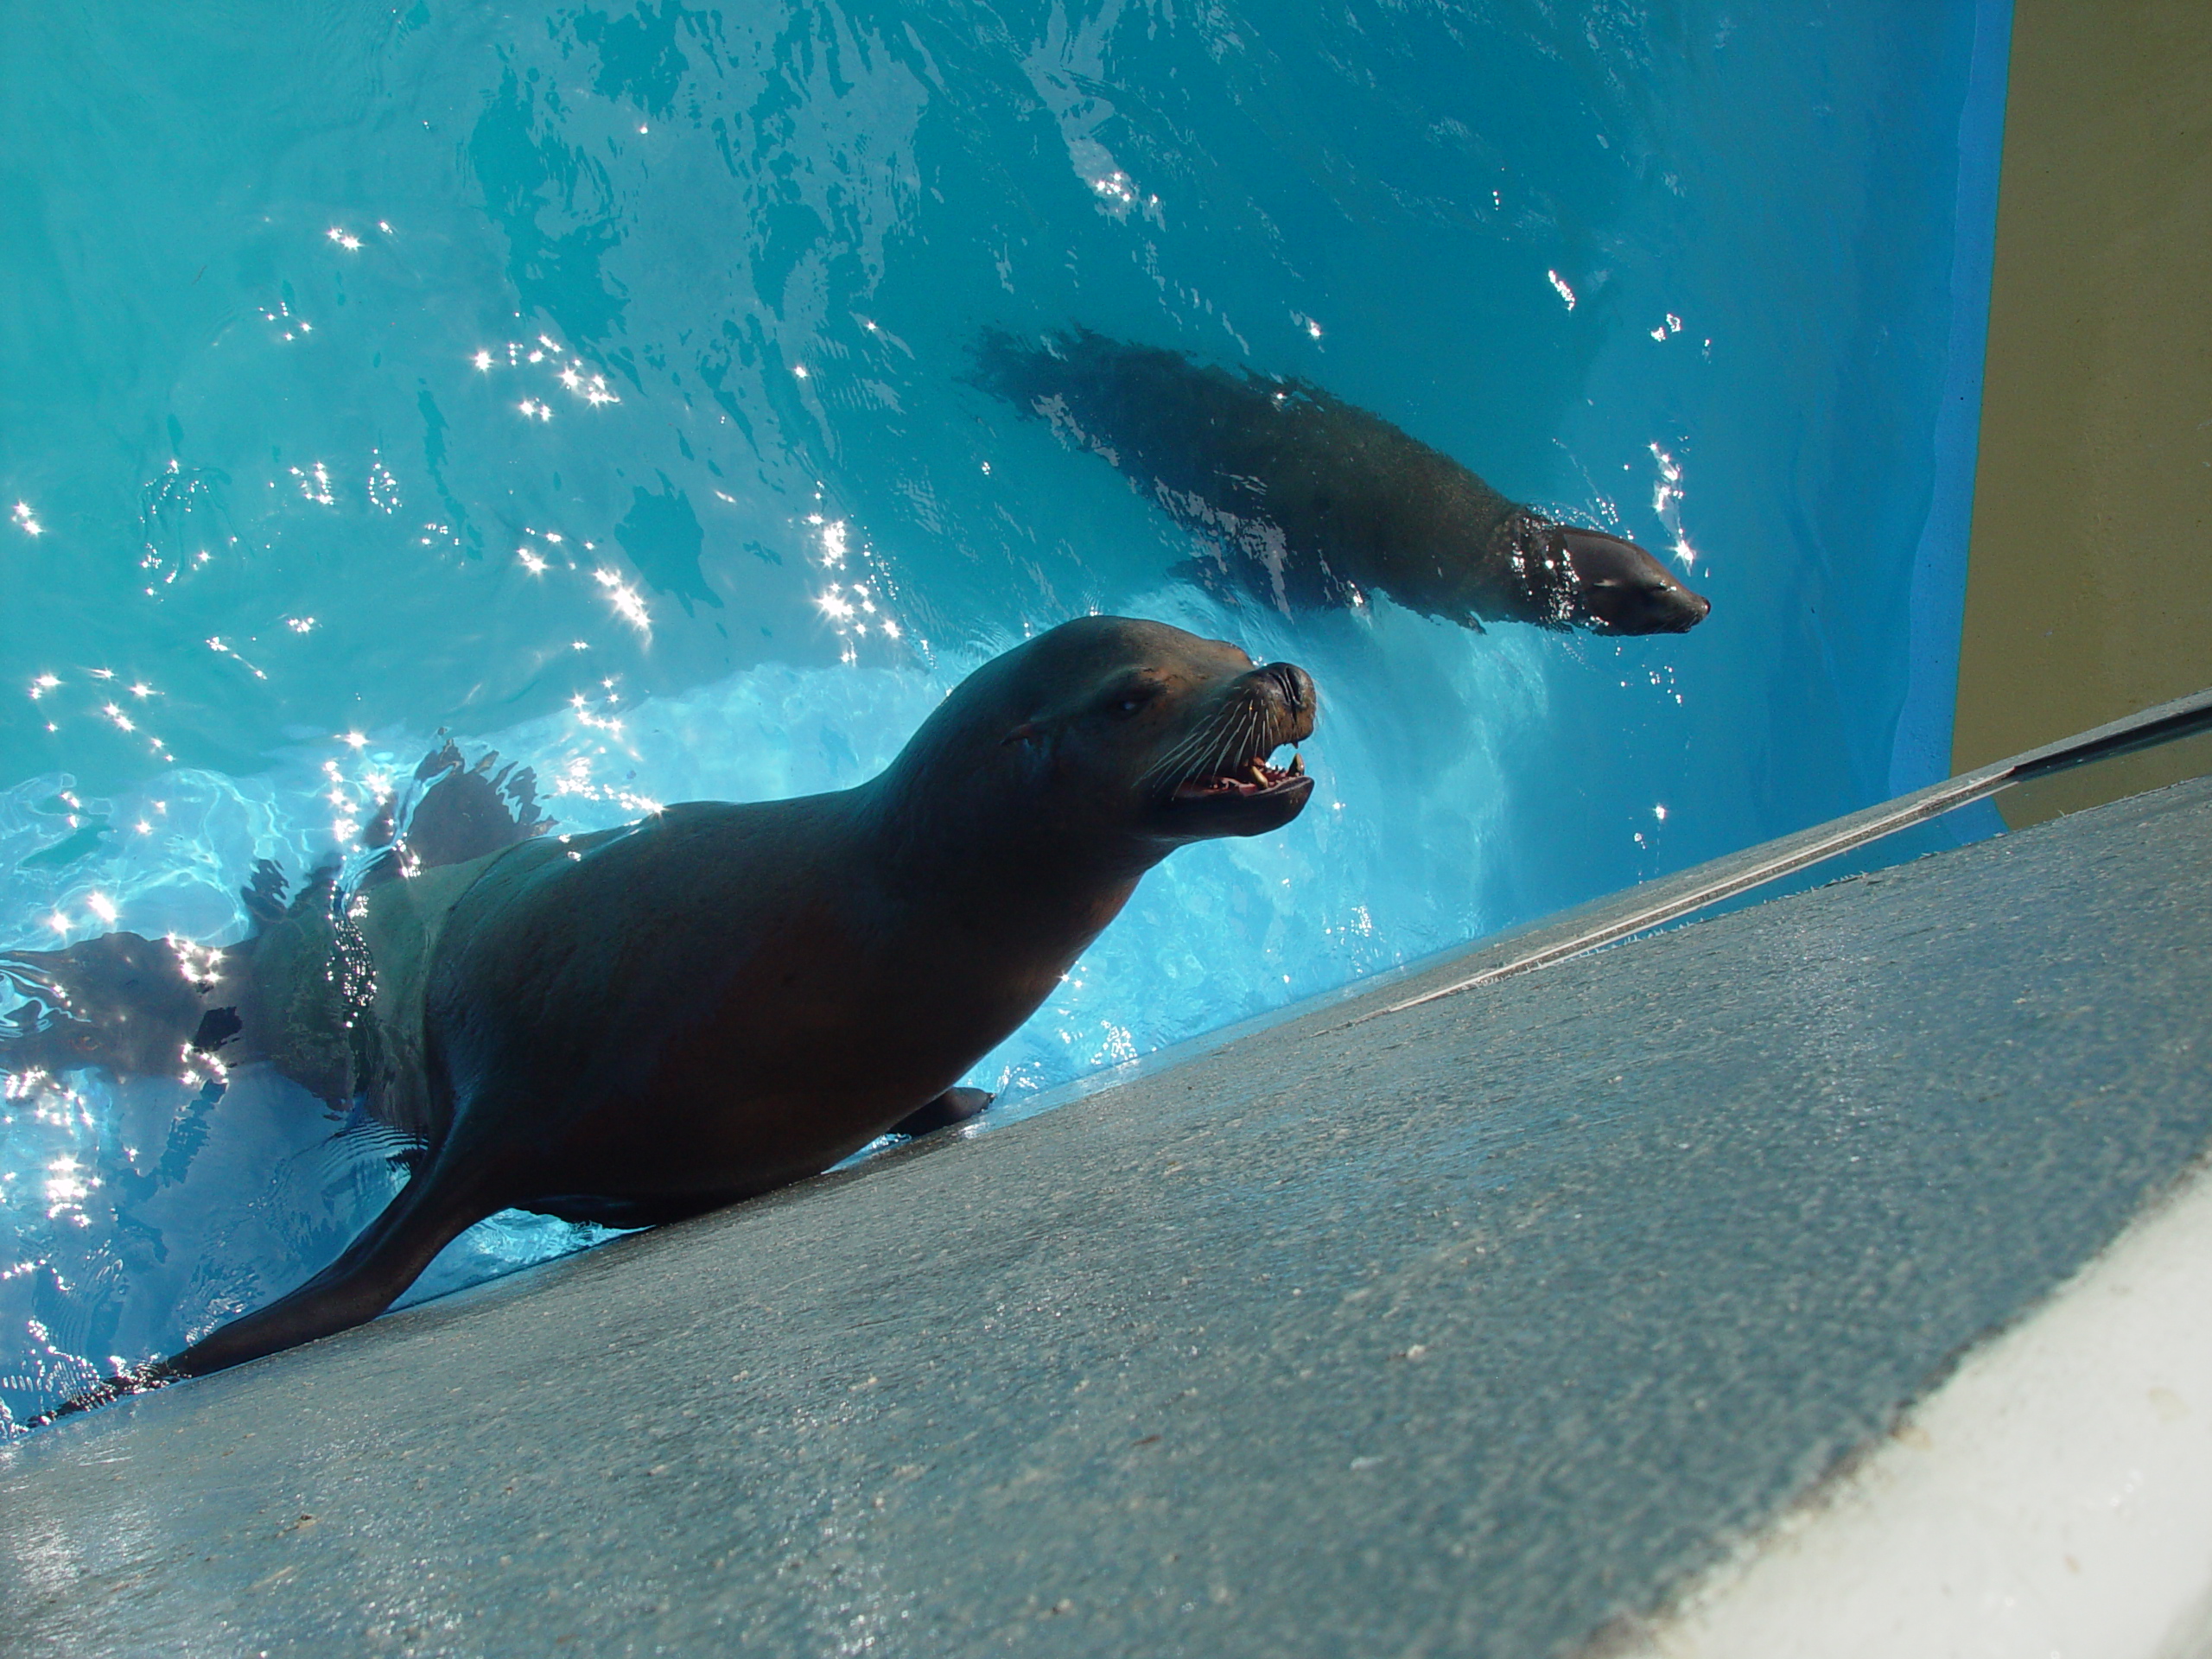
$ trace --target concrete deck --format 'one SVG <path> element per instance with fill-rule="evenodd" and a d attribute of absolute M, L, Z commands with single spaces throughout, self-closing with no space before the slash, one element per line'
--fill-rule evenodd
<path fill-rule="evenodd" d="M 2202 1317 L 2212 1274 L 2212 1169 L 2200 1160 L 2193 1174 L 2031 1315 L 1974 1351 L 1935 1393 L 1916 1402 L 1888 1437 L 1693 1586 L 1617 1659 L 2206 1659 L 2212 1648 L 2212 1325 Z"/>
<path fill-rule="evenodd" d="M 753 1205 L 623 1242 L 238 1370 L 67 1422 L 0 1451 L 0 1648 L 36 1652 L 605 1652 L 1541 1655 L 1605 1643 L 1893 1422 L 1967 1348 L 2088 1261 L 2212 1139 L 2212 781 L 2202 780 L 1665 933 L 1359 1026 L 1357 1014 L 1467 973 L 1478 951 L 992 1133 L 919 1147 Z"/>

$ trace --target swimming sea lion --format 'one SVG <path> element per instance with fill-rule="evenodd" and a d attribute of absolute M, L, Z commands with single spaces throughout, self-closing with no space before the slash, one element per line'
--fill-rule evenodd
<path fill-rule="evenodd" d="M 79 1396 L 62 1410 L 234 1364 L 371 1319 L 459 1232 L 505 1207 L 635 1226 L 689 1217 L 821 1172 L 893 1127 L 969 1116 L 983 1097 L 950 1085 L 1032 1014 L 1160 858 L 1191 841 L 1271 831 L 1298 816 L 1312 791 L 1300 762 L 1278 770 L 1268 758 L 1314 729 L 1316 695 L 1306 672 L 1153 622 L 1096 616 L 1064 624 L 987 664 L 955 689 L 877 779 L 843 791 L 765 804 L 685 804 L 613 831 L 528 839 L 481 859 L 386 884 L 353 908 L 376 970 L 363 1006 L 419 1090 L 428 1154 L 410 1183 L 340 1258 L 300 1288 L 162 1361 Z"/>
<path fill-rule="evenodd" d="M 1605 532 L 1561 524 L 1498 493 L 1467 468 L 1382 419 L 1307 382 L 1202 365 L 1180 354 L 1077 331 L 1030 348 L 1000 333 L 986 335 L 978 352 L 979 383 L 1112 461 L 1178 519 L 1205 535 L 1213 550 L 1191 569 L 1207 586 L 1240 585 L 1281 610 L 1348 607 L 1374 589 L 1420 613 L 1478 628 L 1482 620 L 1513 620 L 1631 635 L 1691 629 L 1711 608 L 1639 545 Z"/>

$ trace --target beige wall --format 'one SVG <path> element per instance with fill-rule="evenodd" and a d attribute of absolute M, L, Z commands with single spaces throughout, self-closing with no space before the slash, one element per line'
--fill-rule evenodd
<path fill-rule="evenodd" d="M 2016 0 L 1991 315 L 1953 760 L 1961 772 L 2212 683 L 2212 0 Z M 2196 743 L 2075 773 L 1999 803 L 2019 823 L 2205 769 L 2207 749 Z"/>

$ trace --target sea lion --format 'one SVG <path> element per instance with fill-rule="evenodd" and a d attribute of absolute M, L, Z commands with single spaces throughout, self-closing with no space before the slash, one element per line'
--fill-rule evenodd
<path fill-rule="evenodd" d="M 978 350 L 978 383 L 1116 465 L 1172 515 L 1207 538 L 1211 554 L 1186 569 L 1210 588 L 1244 588 L 1283 612 L 1357 606 L 1371 589 L 1420 613 L 1478 628 L 1484 620 L 1512 620 L 1624 635 L 1688 631 L 1711 609 L 1638 544 L 1604 532 L 1560 524 L 1500 494 L 1470 470 L 1380 417 L 1307 382 L 1205 366 L 1173 351 L 1123 343 L 1081 329 L 1029 347 L 1001 333 L 986 334 Z"/>
<path fill-rule="evenodd" d="M 896 1125 L 969 1116 L 982 1096 L 950 1085 L 1039 1006 L 1156 862 L 1184 843 L 1274 830 L 1299 815 L 1313 789 L 1300 761 L 1274 768 L 1268 757 L 1313 731 L 1316 693 L 1306 672 L 1154 622 L 1092 616 L 1061 625 L 978 668 L 938 707 L 885 772 L 855 789 L 766 804 L 684 804 L 612 831 L 527 839 L 485 857 L 387 884 L 353 907 L 375 967 L 363 1007 L 419 1089 L 427 1154 L 407 1186 L 335 1262 L 299 1288 L 162 1361 L 101 1385 L 60 1410 L 227 1367 L 372 1319 L 464 1228 L 505 1207 L 633 1226 L 689 1217 L 821 1172 Z"/>

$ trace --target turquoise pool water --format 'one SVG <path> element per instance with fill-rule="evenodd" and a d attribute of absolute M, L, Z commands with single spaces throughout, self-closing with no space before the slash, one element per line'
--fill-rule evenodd
<path fill-rule="evenodd" d="M 246 930 L 239 890 L 265 858 L 292 878 L 359 850 L 376 804 L 440 739 L 524 764 L 564 829 L 606 826 L 664 802 L 839 788 L 870 775 L 960 674 L 1030 631 L 1090 608 L 1160 617 L 1308 667 L 1322 688 L 1316 804 L 1286 833 L 1178 854 L 1039 1015 L 974 1077 L 1017 1097 L 1349 979 L 1931 780 L 1945 770 L 1993 192 L 2003 8 L 1206 4 L 640 7 L 274 6 L 130 5 L 16 16 L 0 64 L 0 949 L 48 949 L 120 929 L 219 946 Z M 1294 616 L 1211 597 L 1175 574 L 1192 540 L 1115 474 L 972 383 L 976 340 L 1079 327 L 1316 382 L 1452 454 L 1510 495 L 1663 552 L 1715 606 L 1693 633 L 1618 640 L 1500 624 L 1480 634 L 1395 608 Z M 11 1077 L 0 1116 L 0 1427 L 288 1287 L 331 1256 L 397 1185 L 391 1146 L 257 1067 L 225 1086 L 86 1069 Z M 455 1242 L 416 1295 L 589 1242 L 591 1231 L 511 1213 Z"/>

